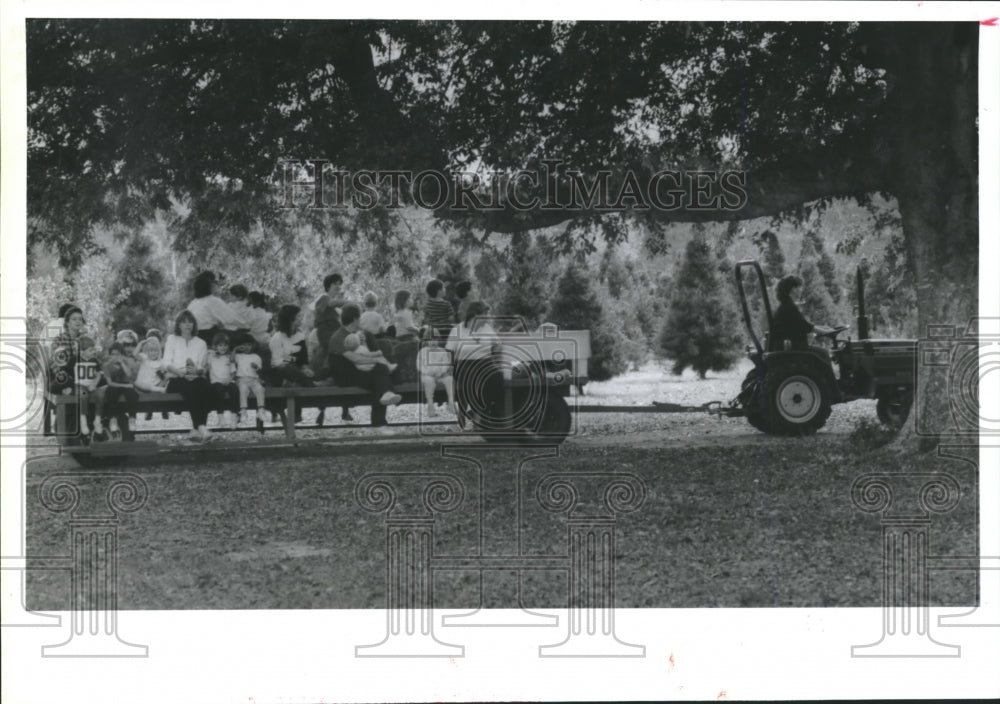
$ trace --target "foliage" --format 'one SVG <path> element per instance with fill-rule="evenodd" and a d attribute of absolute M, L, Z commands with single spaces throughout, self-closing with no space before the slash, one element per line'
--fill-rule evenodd
<path fill-rule="evenodd" d="M 762 252 L 762 267 L 768 282 L 768 288 L 771 289 L 786 273 L 786 260 L 779 241 L 774 231 L 769 229 L 760 234 L 758 242 Z"/>
<path fill-rule="evenodd" d="M 165 328 L 177 312 L 167 308 L 169 287 L 160 262 L 154 260 L 153 243 L 142 233 L 137 233 L 129 241 L 124 249 L 122 259 L 116 264 L 111 286 L 116 304 L 111 314 L 110 326 L 114 330 L 131 329 L 142 337 L 149 327 Z"/>
<path fill-rule="evenodd" d="M 702 238 L 695 238 L 688 243 L 684 259 L 678 269 L 666 319 L 659 338 L 659 351 L 674 362 L 672 369 L 674 374 L 681 374 L 686 367 L 691 367 L 704 379 L 708 370 L 721 371 L 730 368 L 738 358 L 739 337 L 737 333 L 737 321 L 726 297 L 720 293 L 720 286 L 709 245 Z"/>
<path fill-rule="evenodd" d="M 594 287 L 591 274 L 582 262 L 571 260 L 558 281 L 547 320 L 557 324 L 564 329 L 591 330 L 591 356 L 588 363 L 588 374 L 591 379 L 597 381 L 606 380 L 626 370 L 627 364 L 623 356 L 624 347 L 630 342 L 622 327 L 620 318 L 607 315 Z"/>
<path fill-rule="evenodd" d="M 817 324 L 828 325 L 836 324 L 835 304 L 830 295 L 820 269 L 820 256 L 808 238 L 803 241 L 796 273 L 802 281 L 800 309 L 806 319 Z"/>
<path fill-rule="evenodd" d="M 523 317 L 530 329 L 534 329 L 545 317 L 550 295 L 552 275 L 551 274 L 552 264 L 549 258 L 542 256 L 537 242 L 528 233 L 518 233 L 513 238 L 507 253 L 506 280 L 498 302 L 492 312 L 497 315 L 516 316 Z"/>
<path fill-rule="evenodd" d="M 863 417 L 856 421 L 850 436 L 851 445 L 861 451 L 870 451 L 884 446 L 891 442 L 896 436 L 898 431 L 874 419 L 867 417 Z"/>
<path fill-rule="evenodd" d="M 63 276 L 61 271 L 55 270 L 43 276 L 34 276 L 29 279 L 27 290 L 26 306 L 27 324 L 27 332 L 29 336 L 35 336 L 42 335 L 44 327 L 56 316 L 59 308 L 62 304 L 73 300 L 73 287 Z"/>
<path fill-rule="evenodd" d="M 815 229 L 810 228 L 805 231 L 803 242 L 803 247 L 810 247 L 814 252 L 817 258 L 817 267 L 827 290 L 833 303 L 839 303 L 842 297 L 842 290 L 837 278 L 836 266 L 832 258 L 826 250 L 824 242 Z"/>
<path fill-rule="evenodd" d="M 320 155 L 342 170 L 439 168 L 506 173 L 539 166 L 543 158 L 561 159 L 554 178 L 565 197 L 566 170 L 612 170 L 612 193 L 630 170 L 643 176 L 680 165 L 742 168 L 753 173 L 753 196 L 743 210 L 631 210 L 654 238 L 662 221 L 744 219 L 791 210 L 820 197 L 861 194 L 883 186 L 892 169 L 873 162 L 871 143 L 888 118 L 886 65 L 891 52 L 873 52 L 872 47 L 899 46 L 902 67 L 918 45 L 888 25 L 838 23 L 478 22 L 41 19 L 28 21 L 29 237 L 57 248 L 72 269 L 93 251 L 92 226 L 114 222 L 136 227 L 177 202 L 186 203 L 175 246 L 187 248 L 228 244 L 257 228 L 286 244 L 299 216 L 335 235 L 361 231 L 377 240 L 392 240 L 393 218 L 385 212 L 284 211 L 282 159 Z M 588 209 L 460 210 L 444 206 L 434 215 L 487 232 L 521 231 L 566 221 L 596 223 L 606 239 L 615 239 L 624 231 L 614 216 Z M 579 231 L 568 227 L 552 235 L 570 246 Z M 411 197 L 403 187 L 396 194 L 405 204 Z"/>

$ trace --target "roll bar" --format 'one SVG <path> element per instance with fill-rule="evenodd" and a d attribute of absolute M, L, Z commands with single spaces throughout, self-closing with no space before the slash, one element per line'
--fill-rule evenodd
<path fill-rule="evenodd" d="M 754 331 L 746 294 L 744 288 L 742 271 L 743 267 L 752 267 L 756 272 L 762 299 L 764 303 L 767 321 L 767 332 L 771 329 L 773 321 L 772 311 L 768 294 L 765 276 L 757 260 L 742 260 L 735 265 L 735 276 L 737 288 L 744 318 L 744 322 L 756 348 L 758 354 L 763 354 L 764 350 L 761 340 L 759 340 Z"/>

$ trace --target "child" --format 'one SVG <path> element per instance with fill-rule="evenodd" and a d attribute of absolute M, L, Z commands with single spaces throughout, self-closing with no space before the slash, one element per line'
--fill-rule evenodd
<path fill-rule="evenodd" d="M 103 435 L 101 416 L 103 412 L 103 398 L 106 385 L 98 359 L 99 349 L 93 339 L 86 336 L 80 336 L 77 342 L 79 350 L 79 359 L 75 362 L 74 375 L 79 396 L 93 396 L 97 413 L 89 402 L 83 405 L 80 421 L 80 427 L 82 435 L 89 435 L 92 431 L 100 440 Z M 72 389 L 66 388 L 63 393 L 70 393 Z"/>
<path fill-rule="evenodd" d="M 432 327 L 434 336 L 446 340 L 455 322 L 455 316 L 453 307 L 444 297 L 444 285 L 439 279 L 433 279 L 426 285 L 426 293 L 428 298 L 424 305 L 424 324 Z"/>
<path fill-rule="evenodd" d="M 373 336 L 380 336 L 384 334 L 386 329 L 386 324 L 384 318 L 376 310 L 378 303 L 378 297 L 373 291 L 367 291 L 364 295 L 363 301 L 365 309 L 362 313 L 359 319 L 359 325 L 361 330 Z"/>
<path fill-rule="evenodd" d="M 104 396 L 104 409 L 111 417 L 109 429 L 113 437 L 118 438 L 124 434 L 126 440 L 132 439 L 129 424 L 130 419 L 134 422 L 138 400 L 138 395 L 134 388 L 135 368 L 128 356 L 124 346 L 118 341 L 109 346 L 108 359 L 103 366 L 103 372 L 107 380 L 107 386 Z M 120 415 L 123 428 L 119 430 L 118 419 Z M 99 407 L 98 414 L 103 415 Z"/>
<path fill-rule="evenodd" d="M 374 369 L 376 363 L 380 363 L 386 366 L 391 374 L 399 365 L 389 362 L 381 353 L 377 356 L 370 356 L 370 362 L 357 362 L 353 364 L 358 370 L 366 372 Z M 344 342 L 344 346 L 347 351 L 357 351 L 366 354 L 370 354 L 370 350 L 362 341 L 362 337 L 354 332 L 345 337 Z"/>
<path fill-rule="evenodd" d="M 247 406 L 250 392 L 253 392 L 257 405 L 257 415 L 255 419 L 258 429 L 263 428 L 261 423 L 265 408 L 265 392 L 259 378 L 262 362 L 261 357 L 257 354 L 252 352 L 251 345 L 247 343 L 236 347 L 235 356 L 235 372 L 239 396 L 239 423 L 245 423 L 249 420 Z"/>
<path fill-rule="evenodd" d="M 221 420 L 220 425 L 229 426 L 235 428 L 235 421 L 232 411 L 237 409 L 237 391 L 235 381 L 235 363 L 229 349 L 229 337 L 225 332 L 219 331 L 212 338 L 212 348 L 208 356 L 208 376 L 216 402 L 216 411 Z"/>
<path fill-rule="evenodd" d="M 434 402 L 434 393 L 438 383 L 444 386 L 447 396 L 447 408 L 450 413 L 455 414 L 454 389 L 452 371 L 451 354 L 444 348 L 442 342 L 431 337 L 429 328 L 425 328 L 423 343 L 418 353 L 417 364 L 424 395 L 427 404 L 426 409 L 428 417 L 435 417 L 437 414 Z"/>
<path fill-rule="evenodd" d="M 167 377 L 166 366 L 162 356 L 162 347 L 160 341 L 155 337 L 147 337 L 137 349 L 137 356 L 139 360 L 139 365 L 133 386 L 137 389 L 149 393 L 166 393 Z"/>
<path fill-rule="evenodd" d="M 455 293 L 458 303 L 456 311 L 458 323 L 464 322 L 469 304 L 476 299 L 473 293 L 473 284 L 467 280 L 462 280 L 455 287 Z"/>
<path fill-rule="evenodd" d="M 158 343 L 159 355 L 158 359 L 162 359 L 164 336 L 161 330 L 155 328 L 151 328 L 147 330 L 145 338 L 141 344 L 144 350 L 148 340 L 154 340 Z M 169 413 L 165 411 L 160 413 L 163 420 L 169 420 Z M 152 412 L 147 412 L 144 418 L 148 421 L 152 419 Z M 163 390 L 165 391 L 166 378 L 165 365 L 164 372 L 161 378 L 164 380 Z M 138 390 L 145 390 L 154 391 L 154 389 L 145 389 L 141 388 Z M 137 352 L 142 351 L 137 348 Z M 139 359 L 142 359 L 140 355 Z"/>
<path fill-rule="evenodd" d="M 396 338 L 404 338 L 410 336 L 416 336 L 419 332 L 414 320 L 413 311 L 410 306 L 411 302 L 411 293 L 407 290 L 400 290 L 395 293 L 393 322 Z"/>

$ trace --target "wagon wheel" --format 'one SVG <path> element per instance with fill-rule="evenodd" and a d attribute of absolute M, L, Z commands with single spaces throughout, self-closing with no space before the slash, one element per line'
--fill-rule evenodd
<path fill-rule="evenodd" d="M 494 443 L 513 442 L 524 444 L 561 444 L 572 430 L 572 415 L 568 405 L 562 395 L 550 390 L 541 399 L 533 398 L 528 391 L 515 391 L 511 400 L 515 408 L 524 408 L 533 403 L 536 407 L 535 412 L 528 414 L 518 426 L 508 431 L 495 431 L 481 433 L 486 442 Z"/>
<path fill-rule="evenodd" d="M 809 365 L 798 360 L 782 361 L 773 360 L 765 375 L 762 390 L 762 403 L 765 432 L 784 435 L 806 435 L 814 433 L 824 425 L 831 412 L 830 394 L 825 380 Z"/>

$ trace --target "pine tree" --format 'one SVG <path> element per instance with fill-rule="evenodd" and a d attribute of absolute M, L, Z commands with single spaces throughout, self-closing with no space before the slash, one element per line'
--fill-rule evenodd
<path fill-rule="evenodd" d="M 814 247 L 808 241 L 804 241 L 797 269 L 797 276 L 802 279 L 801 298 L 800 309 L 805 318 L 814 324 L 833 325 L 837 323 L 836 316 L 836 307 L 826 285 L 820 270 L 820 258 Z"/>
<path fill-rule="evenodd" d="M 110 324 L 113 331 L 130 329 L 142 336 L 149 327 L 161 327 L 173 311 L 167 310 L 169 287 L 160 265 L 154 259 L 154 249 L 152 241 L 140 232 L 131 238 L 125 249 L 123 258 L 116 264 L 111 284 L 112 303 L 113 307 Z"/>
<path fill-rule="evenodd" d="M 551 288 L 549 259 L 539 255 L 537 245 L 532 242 L 529 235 L 517 234 L 512 241 L 508 260 L 507 279 L 498 305 L 494 310 L 497 315 L 518 316 L 524 319 L 531 330 L 544 319 Z"/>
<path fill-rule="evenodd" d="M 843 296 L 838 280 L 836 266 L 832 258 L 827 252 L 823 241 L 815 230 L 808 230 L 804 236 L 803 247 L 811 246 L 817 255 L 817 265 L 825 286 L 833 302 L 838 304 Z"/>
<path fill-rule="evenodd" d="M 687 244 L 684 260 L 679 266 L 671 296 L 666 320 L 658 341 L 659 352 L 674 361 L 672 369 L 674 374 L 681 374 L 687 366 L 693 368 L 703 379 L 709 370 L 720 371 L 730 368 L 738 358 L 739 336 L 736 316 L 730 305 L 730 299 L 722 293 L 722 288 L 709 246 L 702 238 L 694 238 Z"/>
<path fill-rule="evenodd" d="M 572 260 L 558 282 L 547 320 L 558 325 L 561 329 L 578 330 L 589 330 L 591 334 L 591 354 L 588 364 L 589 378 L 596 381 L 606 380 L 627 370 L 627 361 L 623 358 L 618 342 L 621 336 L 607 320 L 601 303 L 584 264 Z"/>

